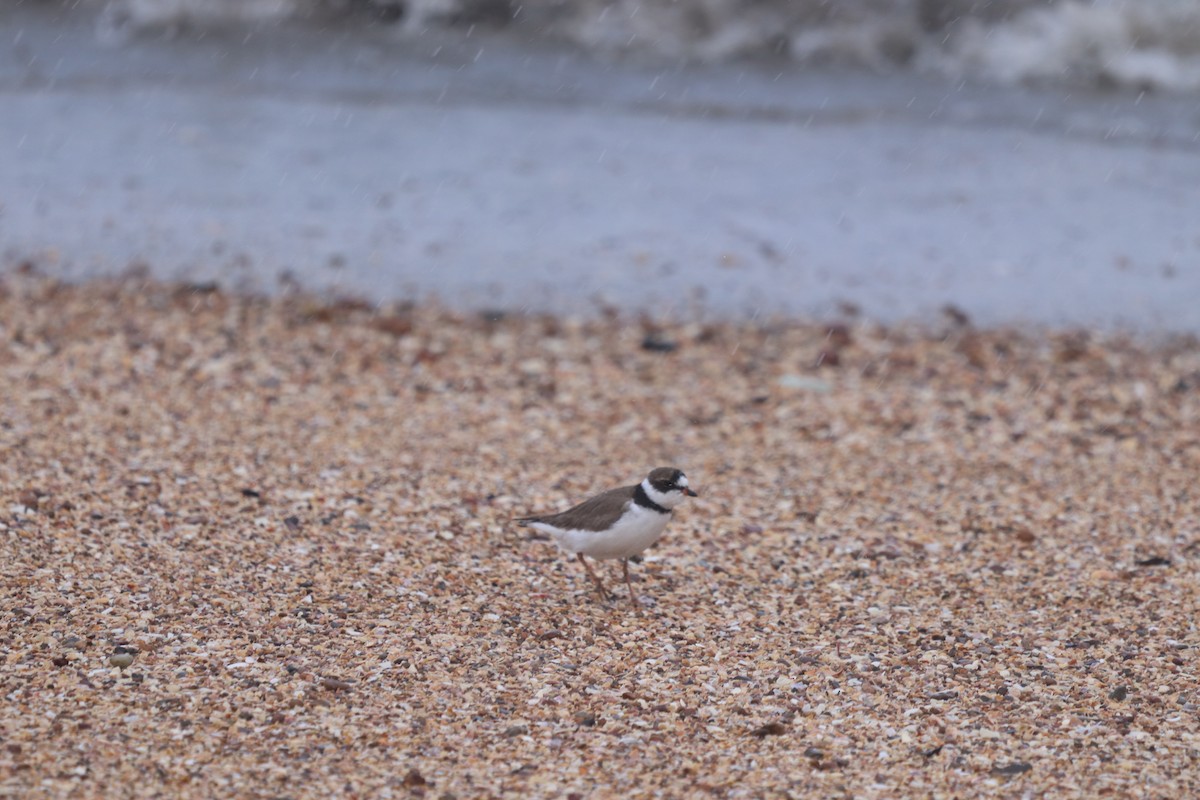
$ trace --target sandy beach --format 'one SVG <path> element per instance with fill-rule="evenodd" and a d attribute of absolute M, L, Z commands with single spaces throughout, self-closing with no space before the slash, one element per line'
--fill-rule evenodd
<path fill-rule="evenodd" d="M 328 302 L 297 294 L 266 299 L 137 278 L 66 285 L 27 270 L 0 280 L 0 547 L 5 636 L 0 795 L 28 797 L 594 797 L 975 796 L 1184 797 L 1200 793 L 1196 655 L 1200 353 L 1191 337 L 1132 339 L 1076 331 L 983 329 L 952 315 L 921 328 L 887 327 L 853 318 L 688 324 L 454 313 L 432 307 Z M 646 610 L 598 602 L 578 565 L 509 520 L 634 480 L 659 463 L 683 467 L 699 492 L 633 573 Z M 124 671 L 108 661 L 118 644 L 137 650 Z"/>

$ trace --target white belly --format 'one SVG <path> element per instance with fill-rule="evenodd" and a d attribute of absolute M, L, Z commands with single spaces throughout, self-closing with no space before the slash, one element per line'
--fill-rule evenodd
<path fill-rule="evenodd" d="M 610 559 L 625 558 L 642 552 L 656 542 L 661 536 L 670 518 L 669 514 L 659 513 L 630 503 L 630 509 L 613 529 L 606 531 L 565 530 L 541 523 L 532 523 L 532 527 L 549 534 L 562 549 L 572 553 L 578 553 L 598 559 Z"/>

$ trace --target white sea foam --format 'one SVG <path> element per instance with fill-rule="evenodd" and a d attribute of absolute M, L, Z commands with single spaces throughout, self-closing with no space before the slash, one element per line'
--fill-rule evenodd
<path fill-rule="evenodd" d="M 282 19 L 296 13 L 303 3 L 296 0 L 116 0 L 104 4 L 106 13 L 110 17 L 138 27 L 149 27 L 188 24 L 204 25 L 211 24 L 233 24 Z"/>
<path fill-rule="evenodd" d="M 1088 3 L 1067 0 L 1046 8 L 1032 8 L 1003 23 L 990 26 L 973 19 L 964 20 L 958 32 L 940 49 L 928 53 L 930 60 L 952 74 L 977 74 L 1006 83 L 1063 81 L 1157 89 L 1190 90 L 1200 89 L 1200 4 L 1191 0 L 1144 0 L 1140 2 L 1097 0 Z"/>
<path fill-rule="evenodd" d="M 590 51 L 643 52 L 710 62 L 746 56 L 788 57 L 806 63 L 847 63 L 881 69 L 912 65 L 960 77 L 978 77 L 1003 83 L 1052 82 L 1174 90 L 1200 90 L 1200 3 L 1195 0 L 1020 0 L 983 4 L 964 0 L 701 0 L 280 0 L 92 0 L 105 7 L 103 29 L 109 32 L 199 24 L 237 24 L 278 20 L 319 10 L 336 15 L 369 9 L 398 11 L 400 29 L 411 35 L 439 26 L 465 26 L 511 16 L 514 29 L 568 40 Z"/>

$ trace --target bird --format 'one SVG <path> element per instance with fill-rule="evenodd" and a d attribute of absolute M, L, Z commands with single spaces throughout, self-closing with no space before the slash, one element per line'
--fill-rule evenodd
<path fill-rule="evenodd" d="M 687 477 L 681 470 L 671 467 L 659 467 L 654 469 L 638 484 L 608 490 L 564 511 L 552 514 L 516 518 L 517 525 L 530 527 L 549 535 L 565 552 L 574 553 L 589 575 L 603 601 L 609 600 L 609 593 L 584 557 L 589 556 L 596 559 L 622 559 L 624 579 L 634 606 L 642 606 L 633 590 L 629 575 L 629 560 L 655 543 L 662 535 L 675 507 L 688 497 L 697 497 L 698 493 L 690 488 Z"/>

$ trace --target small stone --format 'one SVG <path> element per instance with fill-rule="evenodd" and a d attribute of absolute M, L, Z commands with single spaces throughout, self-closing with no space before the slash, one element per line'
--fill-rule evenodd
<path fill-rule="evenodd" d="M 416 768 L 412 768 L 408 772 L 403 780 L 403 785 L 407 788 L 425 787 L 431 784 Z"/>
<path fill-rule="evenodd" d="M 841 357 L 839 351 L 835 349 L 823 349 L 818 353 L 813 366 L 822 367 L 836 367 L 841 365 Z"/>
<path fill-rule="evenodd" d="M 1022 774 L 1031 770 L 1032 764 L 1021 762 L 1014 762 L 1003 766 L 995 767 L 991 770 L 993 775 L 1002 776 L 1014 776 Z"/>
<path fill-rule="evenodd" d="M 832 389 L 832 385 L 827 381 L 817 378 L 802 375 L 790 374 L 786 374 L 779 377 L 777 381 L 778 385 L 783 388 L 810 391 L 818 393 L 829 393 Z"/>
<path fill-rule="evenodd" d="M 1111 699 L 1117 701 L 1125 701 L 1128 695 L 1128 687 L 1122 685 L 1115 688 L 1108 696 Z"/>
<path fill-rule="evenodd" d="M 761 726 L 751 731 L 751 735 L 760 738 L 764 738 L 768 736 L 779 735 L 786 733 L 787 727 L 782 723 L 778 721 L 772 721 Z"/>
<path fill-rule="evenodd" d="M 413 329 L 413 321 L 409 318 L 402 316 L 389 315 L 377 317 L 373 320 L 372 325 L 375 329 L 398 338 L 406 336 L 412 333 Z"/>
<path fill-rule="evenodd" d="M 943 307 L 942 312 L 953 326 L 960 328 L 971 327 L 971 319 L 968 313 L 962 309 L 952 304 L 948 304 Z"/>
<path fill-rule="evenodd" d="M 111 666 L 124 670 L 133 664 L 137 652 L 136 648 L 123 645 L 118 645 L 110 655 L 108 659 Z"/>
<path fill-rule="evenodd" d="M 853 335 L 851 329 L 847 324 L 840 322 L 828 323 L 825 329 L 825 338 L 830 347 L 840 350 L 853 344 Z"/>
<path fill-rule="evenodd" d="M 675 351 L 678 347 L 678 343 L 655 334 L 648 334 L 643 340 L 641 346 L 643 350 L 661 353 L 669 353 Z"/>

